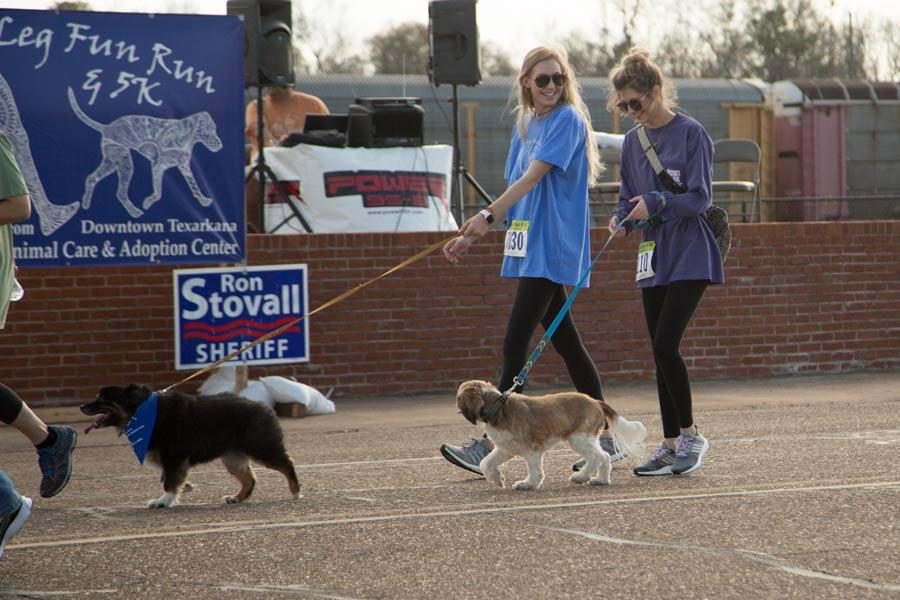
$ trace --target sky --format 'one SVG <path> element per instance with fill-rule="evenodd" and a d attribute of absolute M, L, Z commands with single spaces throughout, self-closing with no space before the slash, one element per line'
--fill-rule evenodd
<path fill-rule="evenodd" d="M 557 0 L 549 11 L 547 0 L 477 0 L 477 19 L 481 41 L 491 41 L 507 52 L 515 64 L 530 48 L 540 44 L 560 41 L 565 34 L 573 32 L 594 40 L 600 33 L 599 24 L 608 22 L 611 33 L 622 29 L 622 17 L 618 7 L 622 0 Z M 293 0 L 294 9 L 299 5 L 313 22 L 336 28 L 338 23 L 344 32 L 354 32 L 347 37 L 361 46 L 367 39 L 394 25 L 409 21 L 427 22 L 429 0 Z M 651 47 L 665 36 L 667 24 L 682 11 L 682 16 L 690 18 L 698 5 L 713 5 L 717 0 L 695 0 L 688 10 L 683 0 L 643 0 L 637 28 L 637 43 Z M 93 9 L 107 11 L 206 14 L 227 14 L 227 0 L 87 0 Z M 814 7 L 837 22 L 845 22 L 851 14 L 854 22 L 890 20 L 900 23 L 900 0 L 812 0 Z M 19 8 L 44 9 L 53 4 L 52 0 L 0 0 L 0 8 Z"/>

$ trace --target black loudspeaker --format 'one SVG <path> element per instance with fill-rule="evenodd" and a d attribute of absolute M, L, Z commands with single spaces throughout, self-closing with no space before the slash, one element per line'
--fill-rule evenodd
<path fill-rule="evenodd" d="M 433 84 L 438 85 L 443 83 L 473 86 L 481 82 L 481 67 L 479 39 L 476 18 L 476 0 L 432 0 L 429 4 L 429 38 L 431 54 L 430 59 L 429 77 Z"/>
<path fill-rule="evenodd" d="M 424 142 L 424 110 L 421 105 L 421 99 L 409 97 L 372 97 L 370 98 L 359 98 L 348 108 L 351 119 L 356 118 L 356 122 L 351 124 L 353 130 L 348 132 L 348 145 L 353 146 L 386 147 L 409 146 L 422 146 Z"/>
<path fill-rule="evenodd" d="M 290 85 L 294 83 L 291 4 L 290 0 L 227 0 L 227 15 L 240 17 L 245 25 L 244 48 L 244 60 L 245 86 Z"/>

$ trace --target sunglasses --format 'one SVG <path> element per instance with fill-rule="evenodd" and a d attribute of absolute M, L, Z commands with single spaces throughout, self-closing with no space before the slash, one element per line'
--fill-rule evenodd
<path fill-rule="evenodd" d="M 649 92 L 639 98 L 626 101 L 621 101 L 616 104 L 616 108 L 622 113 L 626 113 L 629 109 L 636 113 L 644 109 L 642 101 L 650 95 Z"/>
<path fill-rule="evenodd" d="M 562 86 L 566 80 L 566 76 L 561 73 L 555 73 L 552 75 L 542 74 L 532 78 L 537 87 L 542 89 L 548 86 L 551 80 L 556 87 Z"/>

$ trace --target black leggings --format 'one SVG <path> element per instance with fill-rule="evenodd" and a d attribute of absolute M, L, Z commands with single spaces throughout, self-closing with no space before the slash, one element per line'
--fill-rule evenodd
<path fill-rule="evenodd" d="M 15 421 L 21 410 L 23 403 L 19 396 L 13 390 L 1 383 L 0 384 L 0 421 L 8 425 Z"/>
<path fill-rule="evenodd" d="M 567 296 L 564 286 L 543 278 L 520 278 L 515 298 L 509 319 L 503 346 L 503 367 L 499 386 L 502 392 L 508 390 L 513 384 L 513 380 L 522 368 L 531 349 L 529 345 L 539 322 L 547 330 L 567 300 Z M 563 359 L 576 390 L 597 399 L 603 399 L 600 376 L 592 359 L 583 344 L 569 310 L 561 321 L 551 340 L 552 345 Z"/>
<path fill-rule="evenodd" d="M 643 305 L 656 365 L 656 377 L 664 437 L 673 438 L 680 436 L 680 429 L 693 426 L 692 399 L 687 369 L 679 349 L 684 332 L 708 285 L 707 281 L 690 280 L 673 282 L 669 284 L 642 289 Z"/>

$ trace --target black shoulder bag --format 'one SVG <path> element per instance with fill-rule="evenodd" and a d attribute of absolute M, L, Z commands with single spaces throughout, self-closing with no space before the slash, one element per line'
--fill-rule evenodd
<path fill-rule="evenodd" d="M 723 263 L 726 259 L 731 246 L 732 232 L 729 224 L 727 211 L 713 204 L 701 216 L 714 234 L 715 240 L 719 248 Z M 663 167 L 653 146 L 648 137 L 643 125 L 638 127 L 637 134 L 643 149 L 651 165 L 664 187 L 669 191 L 675 194 L 681 194 L 687 192 L 687 187 L 676 182 L 668 171 Z"/>

